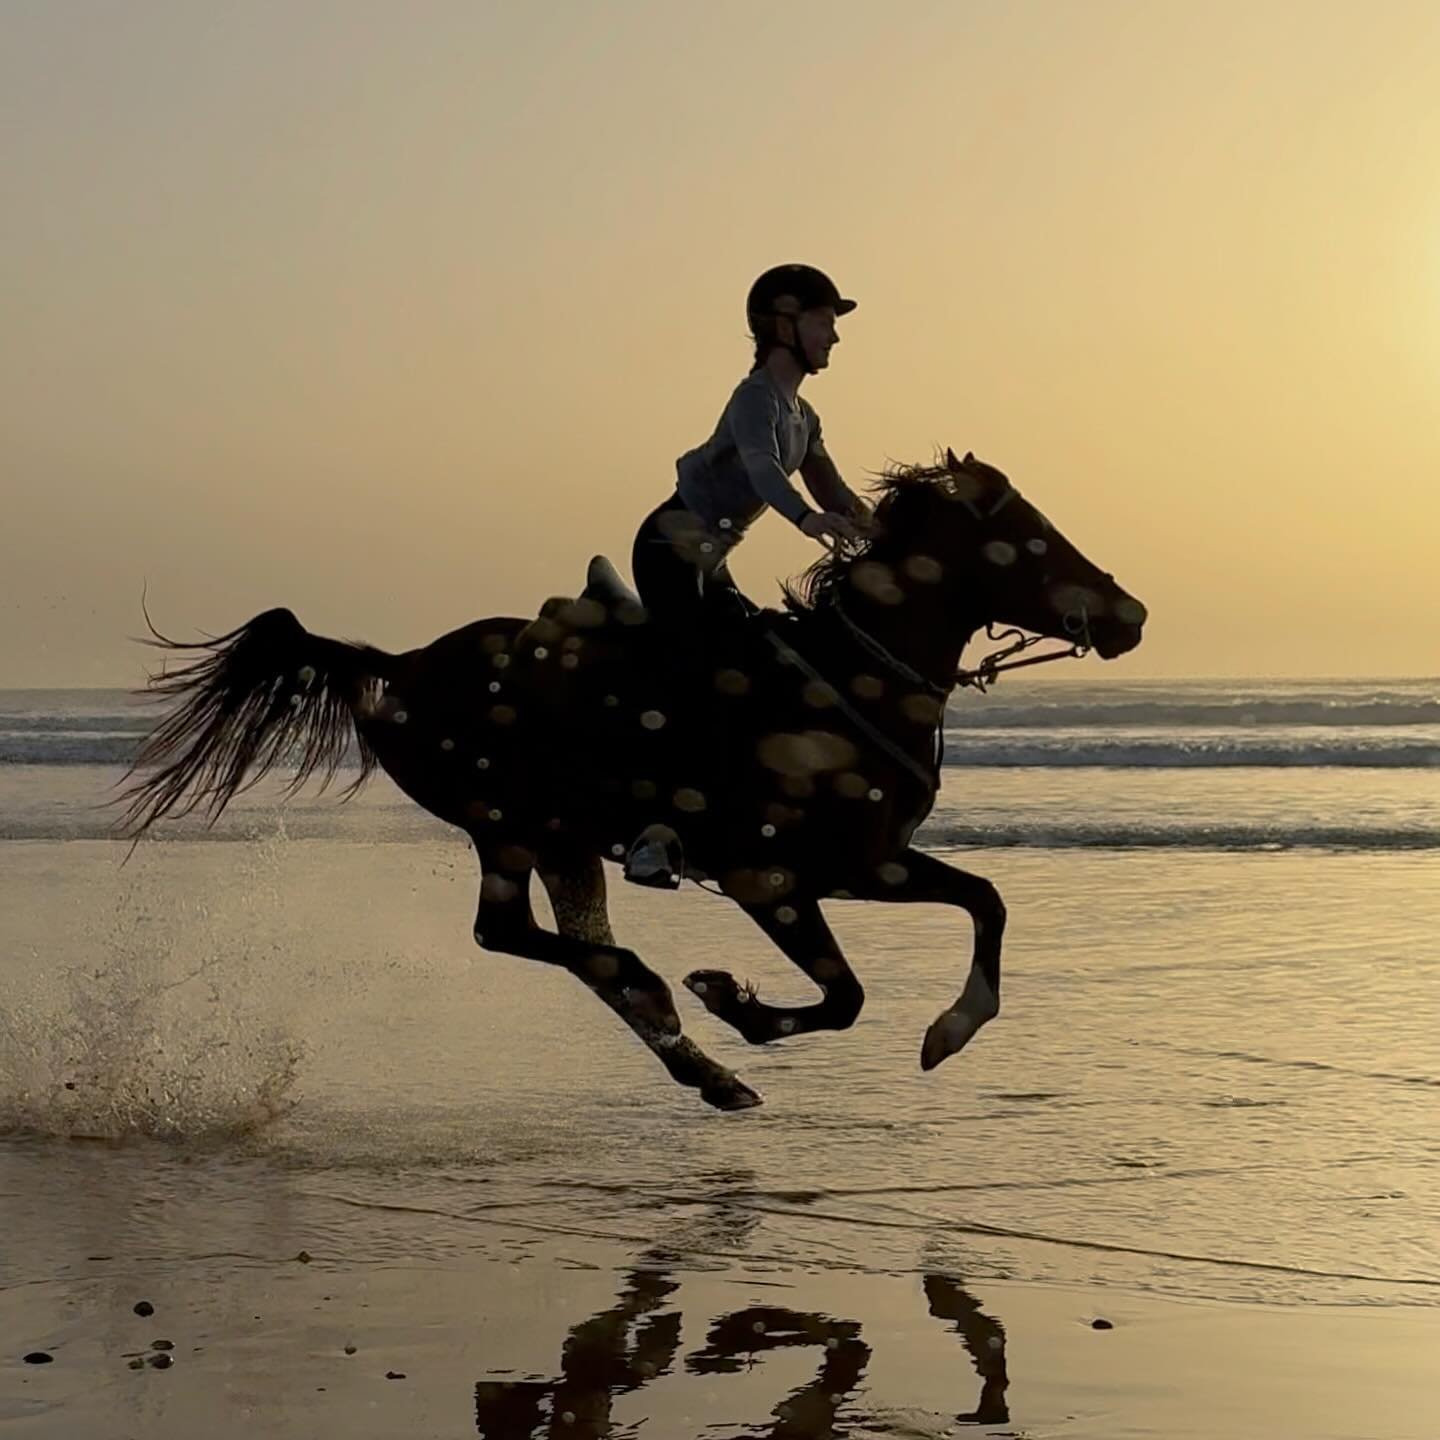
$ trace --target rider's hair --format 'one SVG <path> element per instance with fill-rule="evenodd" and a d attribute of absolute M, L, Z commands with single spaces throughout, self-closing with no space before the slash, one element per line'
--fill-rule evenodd
<path fill-rule="evenodd" d="M 772 350 L 781 347 L 775 332 L 773 317 L 757 315 L 750 317 L 751 335 L 754 345 L 754 355 L 751 371 L 753 373 L 762 367 Z"/>

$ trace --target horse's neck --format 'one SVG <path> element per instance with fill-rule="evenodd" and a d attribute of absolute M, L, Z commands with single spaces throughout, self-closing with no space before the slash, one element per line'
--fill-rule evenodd
<path fill-rule="evenodd" d="M 854 649 L 860 671 L 877 674 L 891 689 L 904 672 L 886 670 L 883 663 L 849 628 L 859 629 L 883 653 L 936 688 L 947 691 L 959 665 L 961 654 L 978 625 L 957 624 L 954 617 L 945 614 L 941 596 L 930 590 L 908 589 L 899 604 L 886 604 L 852 589 L 840 598 L 845 617 L 834 616 L 838 640 Z"/>
<path fill-rule="evenodd" d="M 817 647 L 810 653 L 826 678 L 853 709 L 911 763 L 906 767 L 929 775 L 935 762 L 938 731 L 944 724 L 944 697 L 931 686 L 943 690 L 958 666 L 959 657 L 970 632 L 957 630 L 943 615 L 937 603 L 883 607 L 875 601 L 841 599 L 845 619 L 829 604 L 815 612 Z M 905 669 L 888 664 L 857 636 L 851 626 L 860 627 L 871 642 Z M 933 800 L 933 783 L 930 801 L 910 818 L 914 827 Z M 904 673 L 925 677 L 929 683 L 917 684 Z"/>

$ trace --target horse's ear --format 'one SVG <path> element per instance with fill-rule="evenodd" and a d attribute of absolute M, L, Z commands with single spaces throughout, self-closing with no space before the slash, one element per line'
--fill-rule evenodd
<path fill-rule="evenodd" d="M 952 449 L 947 447 L 945 455 L 947 468 L 953 473 L 958 473 L 962 468 L 961 463 L 956 457 Z"/>

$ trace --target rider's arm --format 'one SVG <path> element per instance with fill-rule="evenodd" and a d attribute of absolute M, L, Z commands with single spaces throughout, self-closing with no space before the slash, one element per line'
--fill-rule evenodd
<path fill-rule="evenodd" d="M 807 405 L 810 428 L 810 440 L 808 450 L 798 469 L 804 484 L 822 510 L 856 518 L 864 513 L 863 504 L 845 483 L 825 446 L 818 414 Z"/>
<path fill-rule="evenodd" d="M 778 445 L 779 399 L 768 386 L 742 385 L 735 393 L 727 414 L 737 453 L 756 494 L 786 518 L 798 526 L 813 512 L 789 481 L 782 464 Z"/>

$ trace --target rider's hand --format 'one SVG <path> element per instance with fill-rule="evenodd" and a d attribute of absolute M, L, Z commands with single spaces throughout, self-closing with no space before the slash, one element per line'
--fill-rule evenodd
<path fill-rule="evenodd" d="M 799 527 L 804 534 L 823 543 L 827 540 L 836 543 L 859 544 L 863 537 L 862 530 L 854 521 L 847 517 L 834 512 L 811 512 L 802 521 Z"/>

